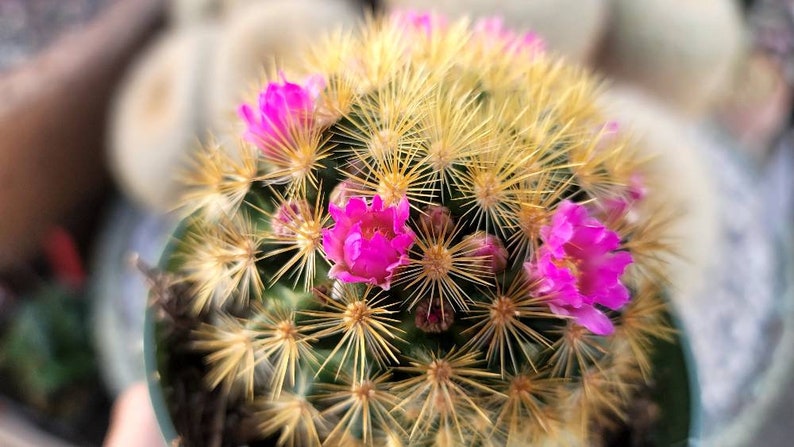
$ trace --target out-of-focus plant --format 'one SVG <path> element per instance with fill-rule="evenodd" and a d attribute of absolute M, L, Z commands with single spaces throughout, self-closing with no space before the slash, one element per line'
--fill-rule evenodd
<path fill-rule="evenodd" d="M 86 320 L 88 315 L 86 303 L 77 297 L 75 293 L 61 286 L 50 285 L 35 294 L 20 302 L 0 340 L 0 369 L 8 379 L 5 392 L 10 393 L 43 411 L 53 414 L 68 412 L 79 407 L 80 402 L 62 402 L 62 397 L 75 388 L 97 380 L 97 370 L 91 341 L 88 336 Z"/>

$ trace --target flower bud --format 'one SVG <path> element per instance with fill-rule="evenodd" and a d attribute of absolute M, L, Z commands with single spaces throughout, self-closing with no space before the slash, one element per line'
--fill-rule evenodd
<path fill-rule="evenodd" d="M 446 306 L 442 309 L 439 304 L 434 304 L 432 299 L 424 299 L 418 303 L 415 309 L 415 323 L 417 328 L 427 333 L 438 333 L 446 331 L 454 322 L 454 311 L 452 306 Z"/>
<path fill-rule="evenodd" d="M 420 215 L 420 220 L 421 228 L 430 230 L 435 235 L 449 235 L 454 229 L 454 221 L 448 208 L 440 205 L 430 205 L 423 209 L 424 213 Z"/>
<path fill-rule="evenodd" d="M 330 202 L 339 207 L 345 207 L 349 199 L 357 195 L 357 188 L 356 187 L 357 183 L 349 179 L 343 181 L 336 185 L 332 191 L 329 198 Z"/>
<path fill-rule="evenodd" d="M 469 255 L 476 257 L 483 257 L 482 266 L 488 269 L 495 274 L 501 273 L 506 269 L 509 255 L 501 240 L 496 236 L 480 231 L 464 237 L 464 242 L 468 245 Z"/>
<path fill-rule="evenodd" d="M 274 235 L 278 237 L 287 237 L 294 236 L 296 229 L 305 219 L 301 211 L 309 208 L 308 204 L 304 201 L 294 201 L 290 200 L 281 204 L 271 219 L 271 229 Z"/>
<path fill-rule="evenodd" d="M 595 208 L 596 215 L 600 215 L 603 219 L 605 223 L 614 225 L 617 222 L 623 221 L 630 224 L 637 223 L 641 218 L 637 209 L 637 205 L 644 199 L 647 193 L 647 189 L 642 177 L 638 174 L 634 174 L 629 178 L 629 182 L 622 191 L 612 197 L 607 197 L 601 200 Z"/>
<path fill-rule="evenodd" d="M 647 194 L 647 188 L 643 179 L 642 175 L 636 173 L 630 176 L 628 188 L 629 197 L 633 200 L 636 201 L 642 201 Z"/>
<path fill-rule="evenodd" d="M 314 298 L 323 304 L 327 301 L 332 288 L 330 282 L 322 283 L 312 287 L 311 292 Z"/>

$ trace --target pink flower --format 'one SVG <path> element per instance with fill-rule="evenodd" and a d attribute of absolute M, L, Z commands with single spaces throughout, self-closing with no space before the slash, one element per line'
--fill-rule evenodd
<path fill-rule="evenodd" d="M 443 29 L 446 25 L 445 19 L 441 16 L 431 13 L 424 12 L 422 13 L 415 11 L 407 10 L 409 11 L 398 11 L 392 14 L 392 18 L 393 22 L 405 28 L 421 31 L 428 37 L 432 34 L 433 29 Z"/>
<path fill-rule="evenodd" d="M 375 195 L 369 208 L 365 199 L 361 197 L 352 197 L 343 208 L 331 202 L 329 212 L 335 223 L 334 228 L 323 230 L 323 244 L 327 257 L 333 264 L 328 276 L 349 283 L 362 282 L 379 286 L 386 290 L 390 288 L 391 280 L 397 268 L 408 263 L 407 252 L 414 243 L 415 235 L 406 224 L 410 210 L 408 201 L 405 197 L 395 206 L 384 207 L 383 201 L 379 195 Z"/>
<path fill-rule="evenodd" d="M 534 292 L 549 296 L 548 305 L 555 314 L 573 317 L 576 322 L 597 335 L 610 335 L 614 330 L 612 322 L 597 306 L 618 310 L 630 300 L 629 290 L 619 280 L 627 266 L 633 262 L 631 254 L 625 251 L 617 251 L 620 245 L 620 236 L 589 215 L 585 207 L 566 200 L 560 203 L 550 225 L 541 228 L 541 238 L 544 243 L 538 251 L 537 259 L 524 265 L 531 278 L 538 281 Z"/>
<path fill-rule="evenodd" d="M 545 43 L 536 33 L 528 32 L 520 36 L 513 31 L 505 27 L 503 21 L 499 16 L 482 18 L 476 22 L 474 26 L 474 32 L 479 35 L 484 37 L 487 46 L 492 47 L 501 47 L 502 49 L 514 52 L 528 51 L 530 54 L 541 53 L 545 51 Z"/>
<path fill-rule="evenodd" d="M 546 49 L 545 42 L 538 34 L 530 31 L 526 33 L 518 39 L 516 41 L 515 47 L 516 51 L 527 51 L 531 54 L 540 54 L 544 53 Z"/>
<path fill-rule="evenodd" d="M 311 76 L 303 86 L 286 81 L 284 74 L 280 73 L 282 83 L 272 82 L 268 84 L 266 89 L 260 93 L 256 107 L 244 103 L 237 111 L 246 124 L 245 139 L 261 148 L 266 155 L 274 156 L 277 146 L 290 140 L 291 129 L 295 126 L 311 126 L 316 99 L 324 87 L 324 79 L 318 75 Z"/>

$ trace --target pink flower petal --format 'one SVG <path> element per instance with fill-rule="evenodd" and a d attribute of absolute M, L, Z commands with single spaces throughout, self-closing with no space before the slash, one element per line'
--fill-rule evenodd
<path fill-rule="evenodd" d="M 367 213 L 367 204 L 365 199 L 361 197 L 354 197 L 349 200 L 344 209 L 343 219 L 350 220 L 356 220 Z"/>
<path fill-rule="evenodd" d="M 334 262 L 341 262 L 344 258 L 344 252 L 341 246 L 335 244 L 336 237 L 331 230 L 325 229 L 322 232 L 323 245 L 325 250 L 326 257 L 330 260 Z"/>
<path fill-rule="evenodd" d="M 630 299 L 630 295 L 628 289 L 622 285 L 618 284 L 607 290 L 598 300 L 599 304 L 613 310 L 618 310 L 628 303 Z"/>
<path fill-rule="evenodd" d="M 344 239 L 343 250 L 343 259 L 345 264 L 350 265 L 356 262 L 361 255 L 362 251 L 362 246 L 364 242 L 362 235 L 358 232 L 352 232 Z"/>
<path fill-rule="evenodd" d="M 576 323 L 586 328 L 593 333 L 597 335 L 611 335 L 614 331 L 614 326 L 610 319 L 604 314 L 593 306 L 584 306 L 580 308 L 571 310 L 569 315 L 574 317 Z"/>

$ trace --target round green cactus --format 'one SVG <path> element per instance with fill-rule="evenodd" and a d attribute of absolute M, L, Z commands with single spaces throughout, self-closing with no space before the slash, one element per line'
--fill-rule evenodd
<path fill-rule="evenodd" d="M 169 262 L 193 317 L 204 322 L 190 332 L 190 348 L 204 357 L 206 387 L 227 397 L 223 401 L 244 409 L 246 440 L 273 439 L 279 445 L 496 445 L 587 444 L 596 432 L 620 420 L 636 388 L 651 374 L 650 355 L 655 340 L 672 336 L 665 318 L 663 252 L 664 212 L 642 208 L 645 194 L 641 164 L 629 139 L 597 107 L 599 81 L 545 52 L 537 36 L 513 34 L 495 20 L 447 23 L 437 16 L 408 13 L 364 24 L 356 33 L 333 34 L 307 58 L 304 81 L 289 82 L 283 72 L 269 84 L 254 104 L 240 107 L 244 131 L 239 146 L 214 145 L 201 152 L 188 179 L 184 231 Z"/>

